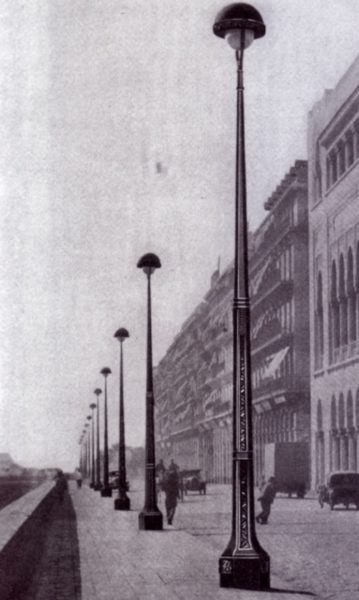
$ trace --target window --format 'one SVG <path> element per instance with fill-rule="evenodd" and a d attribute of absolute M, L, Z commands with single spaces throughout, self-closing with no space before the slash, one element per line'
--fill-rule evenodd
<path fill-rule="evenodd" d="M 354 160 L 354 142 L 353 135 L 352 131 L 348 131 L 347 136 L 346 144 L 347 160 L 348 167 L 349 167 L 353 164 Z"/>
<path fill-rule="evenodd" d="M 334 259 L 332 263 L 331 276 L 331 299 L 330 303 L 331 323 L 331 334 L 330 338 L 331 342 L 331 350 L 334 351 L 340 346 L 340 331 L 339 308 L 339 303 L 337 293 L 337 275 L 336 264 Z M 331 358 L 335 358 L 334 356 Z"/>
<path fill-rule="evenodd" d="M 317 278 L 316 301 L 315 322 L 314 326 L 315 344 L 315 368 L 317 369 L 323 367 L 324 341 L 323 311 L 323 306 L 322 275 L 320 271 Z"/>
<path fill-rule="evenodd" d="M 345 147 L 343 142 L 339 142 L 338 147 L 338 164 L 339 176 L 341 176 L 345 171 L 346 166 L 345 155 Z"/>
<path fill-rule="evenodd" d="M 347 260 L 348 266 L 347 282 L 348 300 L 348 332 L 349 342 L 354 342 L 357 338 L 357 325 L 356 321 L 357 317 L 356 310 L 356 296 L 354 282 L 354 274 L 353 253 L 351 247 L 349 247 Z"/>

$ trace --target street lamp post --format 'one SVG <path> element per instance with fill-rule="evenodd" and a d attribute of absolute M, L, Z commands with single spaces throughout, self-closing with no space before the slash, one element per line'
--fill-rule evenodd
<path fill-rule="evenodd" d="M 90 439 L 88 426 L 89 428 L 89 424 L 86 420 L 84 427 L 86 428 L 85 447 L 85 478 L 87 479 L 89 476 L 90 471 L 89 450 L 89 441 Z"/>
<path fill-rule="evenodd" d="M 235 3 L 226 7 L 217 15 L 213 28 L 214 34 L 222 38 L 226 38 L 230 46 L 235 50 L 237 65 L 237 117 L 236 142 L 235 233 L 234 289 L 233 308 L 233 448 L 232 471 L 232 533 L 229 543 L 219 560 L 220 586 L 259 590 L 270 589 L 270 562 L 268 554 L 262 549 L 256 536 L 254 506 L 252 416 L 250 347 L 250 329 L 247 230 L 244 109 L 243 62 L 244 51 L 255 38 L 262 37 L 265 33 L 265 26 L 259 12 L 250 5 L 242 3 Z"/>
<path fill-rule="evenodd" d="M 114 335 L 120 343 L 120 354 L 119 377 L 119 479 L 118 496 L 115 500 L 114 505 L 115 510 L 130 510 L 130 500 L 127 494 L 126 460 L 125 431 L 124 406 L 123 374 L 123 343 L 126 338 L 129 338 L 129 332 L 124 328 L 119 328 Z"/>
<path fill-rule="evenodd" d="M 95 453 L 94 432 L 94 409 L 96 408 L 96 404 L 91 402 L 90 407 L 92 411 L 92 415 L 87 419 L 91 419 L 92 423 L 91 447 L 91 481 L 90 486 L 93 490 L 95 487 Z"/>
<path fill-rule="evenodd" d="M 97 491 L 101 490 L 101 483 L 100 460 L 100 406 L 99 397 L 103 391 L 99 388 L 97 388 L 93 391 L 97 398 L 97 404 L 96 435 L 96 449 L 95 478 L 95 482 L 94 489 Z"/>
<path fill-rule="evenodd" d="M 156 499 L 155 472 L 155 443 L 154 420 L 154 401 L 153 384 L 152 361 L 152 334 L 151 311 L 151 276 L 155 269 L 161 267 L 160 259 L 154 254 L 150 253 L 141 257 L 137 264 L 137 267 L 143 269 L 147 277 L 148 298 L 147 301 L 148 308 L 147 313 L 147 346 L 146 389 L 146 454 L 145 477 L 145 506 L 139 514 L 139 529 L 144 530 L 162 530 L 163 526 L 163 516 L 157 506 Z"/>
<path fill-rule="evenodd" d="M 104 463 L 103 486 L 100 493 L 102 497 L 112 497 L 112 490 L 109 484 L 109 464 L 108 441 L 108 422 L 107 399 L 107 377 L 111 374 L 111 370 L 107 367 L 104 367 L 100 372 L 104 377 Z"/>

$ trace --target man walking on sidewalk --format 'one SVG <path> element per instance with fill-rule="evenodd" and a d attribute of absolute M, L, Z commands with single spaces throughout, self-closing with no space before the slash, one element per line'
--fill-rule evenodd
<path fill-rule="evenodd" d="M 177 504 L 177 500 L 179 496 L 179 480 L 178 471 L 176 467 L 171 463 L 168 470 L 164 483 L 164 489 L 166 497 L 165 506 L 166 504 L 167 521 L 169 525 L 172 525 L 173 520 Z"/>
<path fill-rule="evenodd" d="M 267 524 L 271 508 L 271 504 L 273 503 L 276 492 L 275 481 L 275 477 L 270 477 L 267 483 L 263 489 L 261 495 L 257 500 L 261 502 L 262 510 L 261 512 L 256 518 L 257 523 L 263 524 Z"/>

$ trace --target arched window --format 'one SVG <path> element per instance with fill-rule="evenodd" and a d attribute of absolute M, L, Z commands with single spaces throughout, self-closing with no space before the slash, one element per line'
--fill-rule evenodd
<path fill-rule="evenodd" d="M 337 429 L 337 419 L 336 400 L 334 395 L 332 396 L 331 405 L 331 429 Z"/>
<path fill-rule="evenodd" d="M 321 431 L 323 428 L 323 422 L 322 405 L 321 401 L 319 398 L 317 405 L 317 431 Z"/>
<path fill-rule="evenodd" d="M 347 280 L 348 302 L 348 324 L 349 342 L 355 341 L 357 338 L 357 326 L 356 319 L 357 321 L 356 304 L 356 298 L 354 280 L 354 264 L 352 248 L 350 247 L 348 251 L 348 271 Z"/>
<path fill-rule="evenodd" d="M 346 410 L 347 416 L 347 425 L 348 429 L 354 427 L 354 418 L 353 401 L 352 394 L 350 390 L 349 390 L 347 398 L 347 412 Z"/>
<path fill-rule="evenodd" d="M 340 329 L 339 308 L 339 304 L 337 292 L 337 273 L 336 264 L 334 259 L 332 263 L 331 274 L 331 297 L 330 302 L 331 324 L 331 350 L 335 350 L 339 347 L 340 343 Z"/>
<path fill-rule="evenodd" d="M 315 323 L 315 368 L 321 368 L 323 365 L 324 341 L 323 314 L 323 296 L 322 275 L 319 271 L 317 279 L 316 300 Z"/>
<path fill-rule="evenodd" d="M 345 425 L 345 416 L 344 401 L 344 397 L 342 393 L 341 393 L 339 397 L 338 412 L 338 423 L 339 429 L 344 429 Z"/>
<path fill-rule="evenodd" d="M 340 345 L 347 345 L 348 341 L 348 311 L 346 291 L 345 278 L 345 274 L 344 257 L 341 253 L 339 263 L 339 291 L 340 313 L 340 330 L 341 334 L 340 339 Z"/>

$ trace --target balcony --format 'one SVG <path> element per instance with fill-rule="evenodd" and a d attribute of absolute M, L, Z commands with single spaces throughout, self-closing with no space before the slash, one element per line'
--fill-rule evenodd
<path fill-rule="evenodd" d="M 284 280 L 277 276 L 275 270 L 274 276 L 267 279 L 260 287 L 257 294 L 251 299 L 250 307 L 253 312 L 260 307 L 263 308 L 263 304 L 269 304 L 273 302 L 271 298 L 275 295 L 281 298 L 282 303 L 283 299 L 291 296 L 293 292 L 293 280 Z"/>
<path fill-rule="evenodd" d="M 291 392 L 298 392 L 301 387 L 299 383 L 294 376 L 283 377 L 274 379 L 270 379 L 262 383 L 257 387 L 253 389 L 253 401 L 255 402 L 262 398 L 275 394 Z"/>

